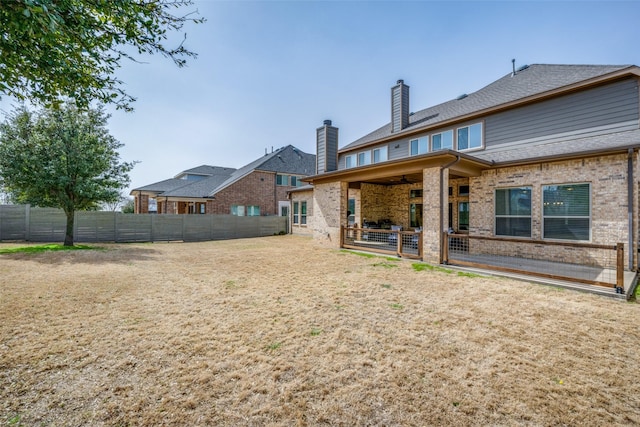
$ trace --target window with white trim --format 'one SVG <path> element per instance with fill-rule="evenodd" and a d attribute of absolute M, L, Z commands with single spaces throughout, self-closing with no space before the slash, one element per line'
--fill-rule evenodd
<path fill-rule="evenodd" d="M 293 224 L 299 224 L 299 202 L 295 201 L 294 203 L 293 201 Z"/>
<path fill-rule="evenodd" d="M 531 237 L 532 222 L 531 209 L 531 201 L 532 187 L 518 187 L 514 188 L 495 189 L 495 235 L 500 236 L 527 237 Z"/>
<path fill-rule="evenodd" d="M 346 156 L 345 157 L 345 168 L 351 168 L 356 166 L 356 156 L 354 155 L 348 155 Z"/>
<path fill-rule="evenodd" d="M 247 206 L 247 216 L 260 216 L 260 207 L 256 205 L 249 205 L 251 206 Z"/>
<path fill-rule="evenodd" d="M 429 149 L 429 136 L 424 136 L 410 141 L 410 154 L 411 156 L 428 153 Z"/>
<path fill-rule="evenodd" d="M 232 215 L 241 216 L 245 216 L 245 207 L 242 205 L 232 205 L 231 208 L 231 213 Z"/>
<path fill-rule="evenodd" d="M 383 146 L 385 147 L 380 147 L 373 150 L 373 163 L 377 163 L 385 161 L 388 159 L 388 150 L 387 146 Z"/>
<path fill-rule="evenodd" d="M 293 224 L 306 225 L 307 223 L 307 202 L 305 201 L 297 202 L 297 201 L 293 203 Z"/>
<path fill-rule="evenodd" d="M 591 235 L 591 200 L 589 183 L 550 185 L 543 186 L 543 238 L 551 239 L 590 241 Z"/>
<path fill-rule="evenodd" d="M 431 135 L 432 147 L 432 151 L 435 151 L 445 149 L 453 149 L 453 130 L 449 130 L 441 133 Z"/>
<path fill-rule="evenodd" d="M 307 203 L 306 201 L 302 201 L 300 207 L 300 224 L 302 225 L 306 225 L 307 223 Z"/>
<path fill-rule="evenodd" d="M 457 129 L 457 149 L 461 151 L 479 148 L 483 147 L 482 134 L 482 123 L 478 123 L 469 126 L 463 127 Z"/>
<path fill-rule="evenodd" d="M 358 153 L 358 166 L 369 165 L 371 162 L 371 153 L 368 149 L 368 151 Z"/>

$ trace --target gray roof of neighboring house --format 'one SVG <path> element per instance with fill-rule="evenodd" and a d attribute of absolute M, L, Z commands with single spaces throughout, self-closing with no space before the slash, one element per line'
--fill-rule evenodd
<path fill-rule="evenodd" d="M 409 117 L 409 125 L 400 132 L 391 133 L 391 122 L 340 149 L 341 152 L 345 151 L 392 136 L 400 136 L 405 133 L 435 126 L 439 123 L 483 111 L 483 110 L 550 91 L 632 67 L 632 65 L 559 65 L 535 64 L 514 74 L 510 73 L 496 81 L 475 92 L 469 94 L 461 99 L 456 99 L 431 107 L 416 112 Z"/>
<path fill-rule="evenodd" d="M 161 192 L 170 191 L 188 185 L 193 182 L 182 179 L 171 178 L 144 186 L 133 189 L 132 191 L 138 191 Z"/>
<path fill-rule="evenodd" d="M 160 196 L 167 197 L 175 197 L 198 198 L 205 198 L 210 196 L 212 189 L 216 188 L 226 180 L 228 179 L 229 175 L 216 175 L 195 181 L 189 181 L 188 185 L 168 191 L 163 192 Z"/>
<path fill-rule="evenodd" d="M 222 167 L 218 166 L 202 165 L 197 167 L 186 170 L 181 172 L 174 177 L 177 178 L 188 174 L 191 175 L 203 175 L 207 176 L 220 175 L 228 175 L 236 170 L 235 168 Z"/>
<path fill-rule="evenodd" d="M 316 155 L 305 153 L 290 144 L 263 156 L 237 170 L 224 182 L 219 186 L 211 191 L 211 196 L 236 182 L 253 171 L 257 170 L 299 175 L 308 176 L 315 173 L 316 165 Z"/>
<path fill-rule="evenodd" d="M 303 152 L 292 145 L 288 145 L 265 155 L 239 169 L 205 165 L 199 166 L 182 172 L 175 177 L 191 174 L 209 176 L 199 180 L 169 179 L 142 187 L 133 189 L 132 191 L 153 191 L 164 197 L 205 198 L 214 196 L 218 192 L 234 183 L 255 170 L 267 171 L 308 176 L 315 173 L 315 160 L 317 156 Z"/>

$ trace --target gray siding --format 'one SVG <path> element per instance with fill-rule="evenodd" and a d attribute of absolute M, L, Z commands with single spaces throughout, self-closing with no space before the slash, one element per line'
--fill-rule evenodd
<path fill-rule="evenodd" d="M 337 170 L 337 162 L 338 140 L 338 128 L 332 127 L 327 127 L 326 140 L 326 154 L 325 165 L 326 171 L 333 171 Z"/>
<path fill-rule="evenodd" d="M 400 80 L 397 85 L 392 88 L 391 104 L 391 114 L 392 132 L 397 132 L 407 127 L 409 123 L 409 87 L 403 84 Z"/>
<path fill-rule="evenodd" d="M 636 129 L 639 116 L 638 84 L 636 80 L 628 79 L 622 81 L 595 88 L 489 116 L 485 120 L 485 148 L 495 148 L 499 145 L 512 142 L 589 129 L 607 129 L 612 132 L 632 129 L 634 120 Z"/>
<path fill-rule="evenodd" d="M 316 142 L 317 140 L 316 169 L 316 174 L 338 170 L 338 158 L 337 154 L 338 148 L 338 128 L 326 125 L 317 129 Z"/>
<path fill-rule="evenodd" d="M 326 140 L 325 136 L 324 127 L 317 129 L 317 134 L 316 139 L 317 143 L 316 158 L 316 173 L 319 174 L 326 172 L 325 168 L 326 156 Z"/>

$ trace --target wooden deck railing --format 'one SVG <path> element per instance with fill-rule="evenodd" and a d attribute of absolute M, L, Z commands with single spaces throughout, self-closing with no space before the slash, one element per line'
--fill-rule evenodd
<path fill-rule="evenodd" d="M 443 262 L 451 264 L 533 275 L 548 278 L 616 288 L 616 292 L 622 293 L 624 286 L 624 245 L 620 243 L 613 245 L 602 245 L 586 243 L 550 241 L 510 238 L 477 236 L 462 234 L 449 234 L 445 232 L 443 236 Z"/>
<path fill-rule="evenodd" d="M 409 258 L 422 259 L 422 232 L 416 231 L 408 231 L 347 227 L 342 226 L 341 229 L 341 237 L 340 246 L 343 248 L 364 250 L 366 251 L 394 255 Z"/>

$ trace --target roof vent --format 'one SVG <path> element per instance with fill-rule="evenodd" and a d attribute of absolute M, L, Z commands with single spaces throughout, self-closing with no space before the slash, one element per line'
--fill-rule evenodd
<path fill-rule="evenodd" d="M 413 116 L 415 113 L 416 112 L 411 112 L 410 111 L 409 116 Z"/>
<path fill-rule="evenodd" d="M 527 69 L 528 67 L 529 69 L 529 65 L 526 65 L 526 64 L 522 66 L 517 69 L 516 72 L 519 72 Z"/>
<path fill-rule="evenodd" d="M 460 95 L 455 99 L 457 100 L 461 100 L 469 96 L 467 95 L 469 94 L 464 93 Z"/>

